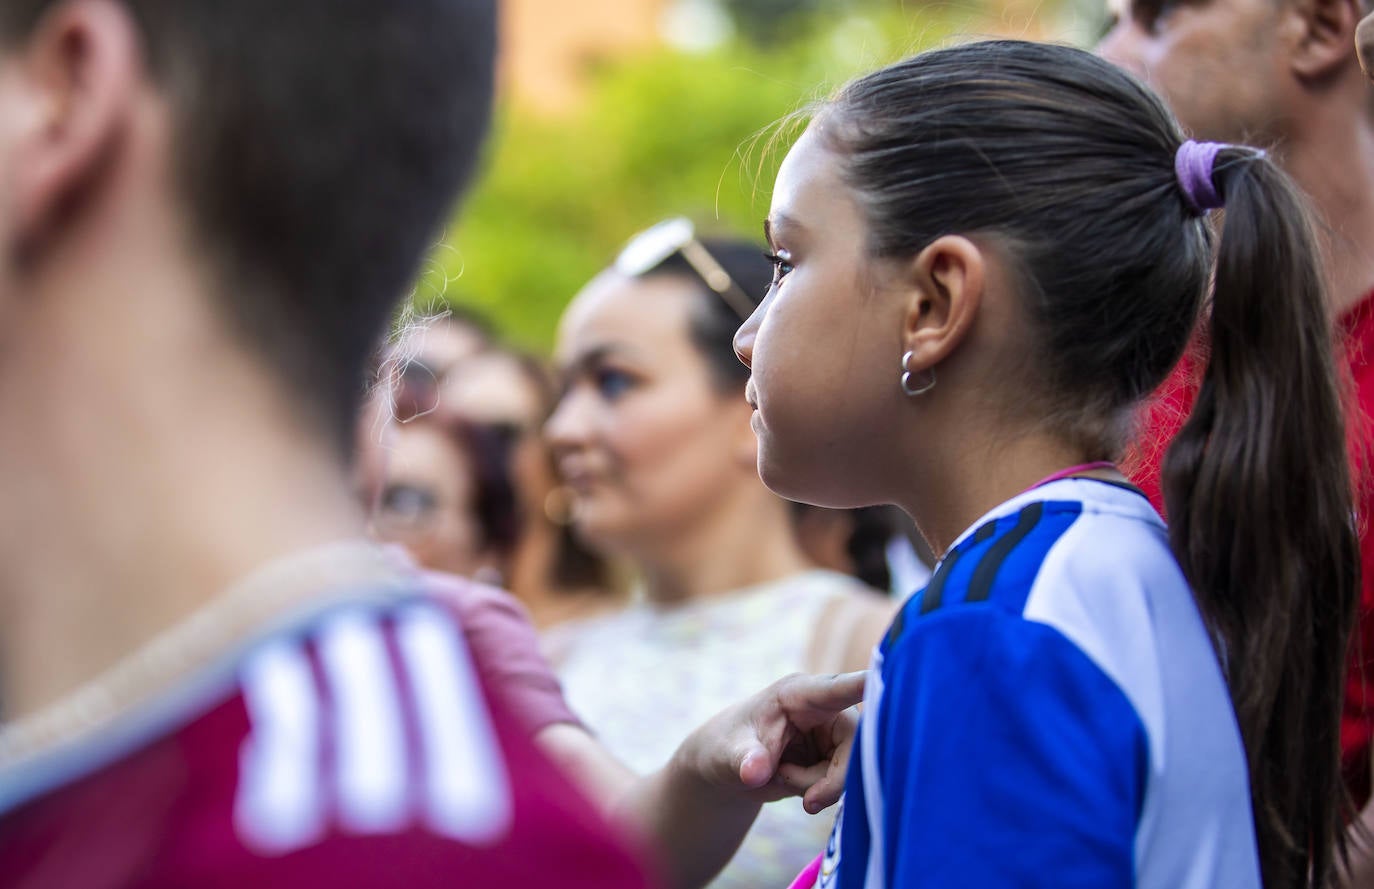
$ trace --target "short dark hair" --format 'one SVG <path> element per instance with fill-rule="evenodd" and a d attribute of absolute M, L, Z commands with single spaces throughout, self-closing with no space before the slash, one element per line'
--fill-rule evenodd
<path fill-rule="evenodd" d="M 1219 244 L 1207 219 L 1190 209 L 1174 168 L 1183 133 L 1156 97 L 1135 79 L 1088 53 L 1060 46 L 991 41 L 923 54 L 859 78 L 819 111 L 818 123 L 864 213 L 873 255 L 907 258 L 944 234 L 963 233 L 1003 248 L 1011 261 L 1034 341 L 1024 390 L 1012 393 L 1095 459 L 1117 456 L 1137 404 L 1160 384 L 1186 348 L 1207 303 L 1210 357 L 1193 413 L 1167 455 L 1164 478 L 1172 548 L 1220 648 L 1249 763 L 1261 865 L 1266 886 L 1327 885 L 1344 838 L 1338 745 L 1346 649 L 1359 592 L 1359 562 L 1339 388 L 1318 253 L 1302 200 L 1277 166 L 1252 150 L 1230 147 L 1219 153 L 1210 178 L 1227 205 Z"/>
<path fill-rule="evenodd" d="M 192 235 L 213 264 L 219 308 L 244 343 L 270 364 L 312 418 L 348 453 L 368 355 L 394 306 L 411 284 L 419 261 L 472 171 L 490 111 L 495 43 L 495 0 L 121 0 L 139 25 L 149 71 L 172 105 L 177 184 L 189 208 Z M 63 0 L 6 0 L 0 7 L 0 39 L 10 46 L 22 41 Z"/>

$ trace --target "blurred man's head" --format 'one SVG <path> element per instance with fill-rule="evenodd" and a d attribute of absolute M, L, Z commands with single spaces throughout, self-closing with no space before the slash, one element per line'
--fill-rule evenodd
<path fill-rule="evenodd" d="M 205 294 L 225 331 L 274 377 L 315 427 L 346 448 L 369 350 L 473 167 L 490 104 L 495 36 L 493 0 L 3 0 L 0 4 L 0 327 L 10 305 L 91 259 L 108 265 L 122 236 L 164 237 L 196 273 L 187 288 Z"/>
<path fill-rule="evenodd" d="M 1262 144 L 1282 142 L 1311 133 L 1313 121 L 1325 113 L 1370 113 L 1370 98 L 1363 85 L 1354 50 L 1354 31 L 1363 11 L 1357 0 L 1108 0 L 1110 27 L 1099 46 L 1099 54 L 1141 76 L 1162 94 L 1182 123 L 1196 138 Z"/>

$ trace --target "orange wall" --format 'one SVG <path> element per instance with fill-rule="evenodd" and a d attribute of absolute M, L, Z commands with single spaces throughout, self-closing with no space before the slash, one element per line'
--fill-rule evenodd
<path fill-rule="evenodd" d="M 596 58 L 656 46 L 659 42 L 659 19 L 668 0 L 502 0 L 502 89 L 518 102 L 550 112 L 566 109 L 578 100 L 582 72 L 588 62 Z"/>

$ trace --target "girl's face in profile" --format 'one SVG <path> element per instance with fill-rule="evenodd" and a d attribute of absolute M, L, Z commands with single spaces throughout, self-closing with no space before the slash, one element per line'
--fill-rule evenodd
<path fill-rule="evenodd" d="M 775 263 L 775 281 L 766 299 L 738 333 L 735 348 L 753 372 L 746 395 L 755 409 L 752 423 L 759 442 L 759 472 L 766 484 L 784 497 L 824 506 L 847 507 L 883 502 L 881 437 L 892 435 L 901 405 L 902 302 L 885 283 L 891 261 L 872 258 L 867 249 L 867 226 L 851 189 L 840 179 L 838 157 L 824 144 L 822 118 L 813 123 L 793 147 L 779 171 L 766 228 Z"/>

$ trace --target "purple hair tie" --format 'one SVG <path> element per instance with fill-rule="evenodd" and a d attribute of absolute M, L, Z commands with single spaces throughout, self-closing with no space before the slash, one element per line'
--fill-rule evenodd
<path fill-rule="evenodd" d="M 1217 190 L 1213 181 L 1213 167 L 1217 154 L 1224 149 L 1233 147 L 1225 143 L 1209 142 L 1198 142 L 1189 139 L 1181 144 L 1175 155 L 1175 172 L 1186 203 L 1195 216 L 1200 216 L 1209 210 L 1224 207 L 1224 200 Z"/>

